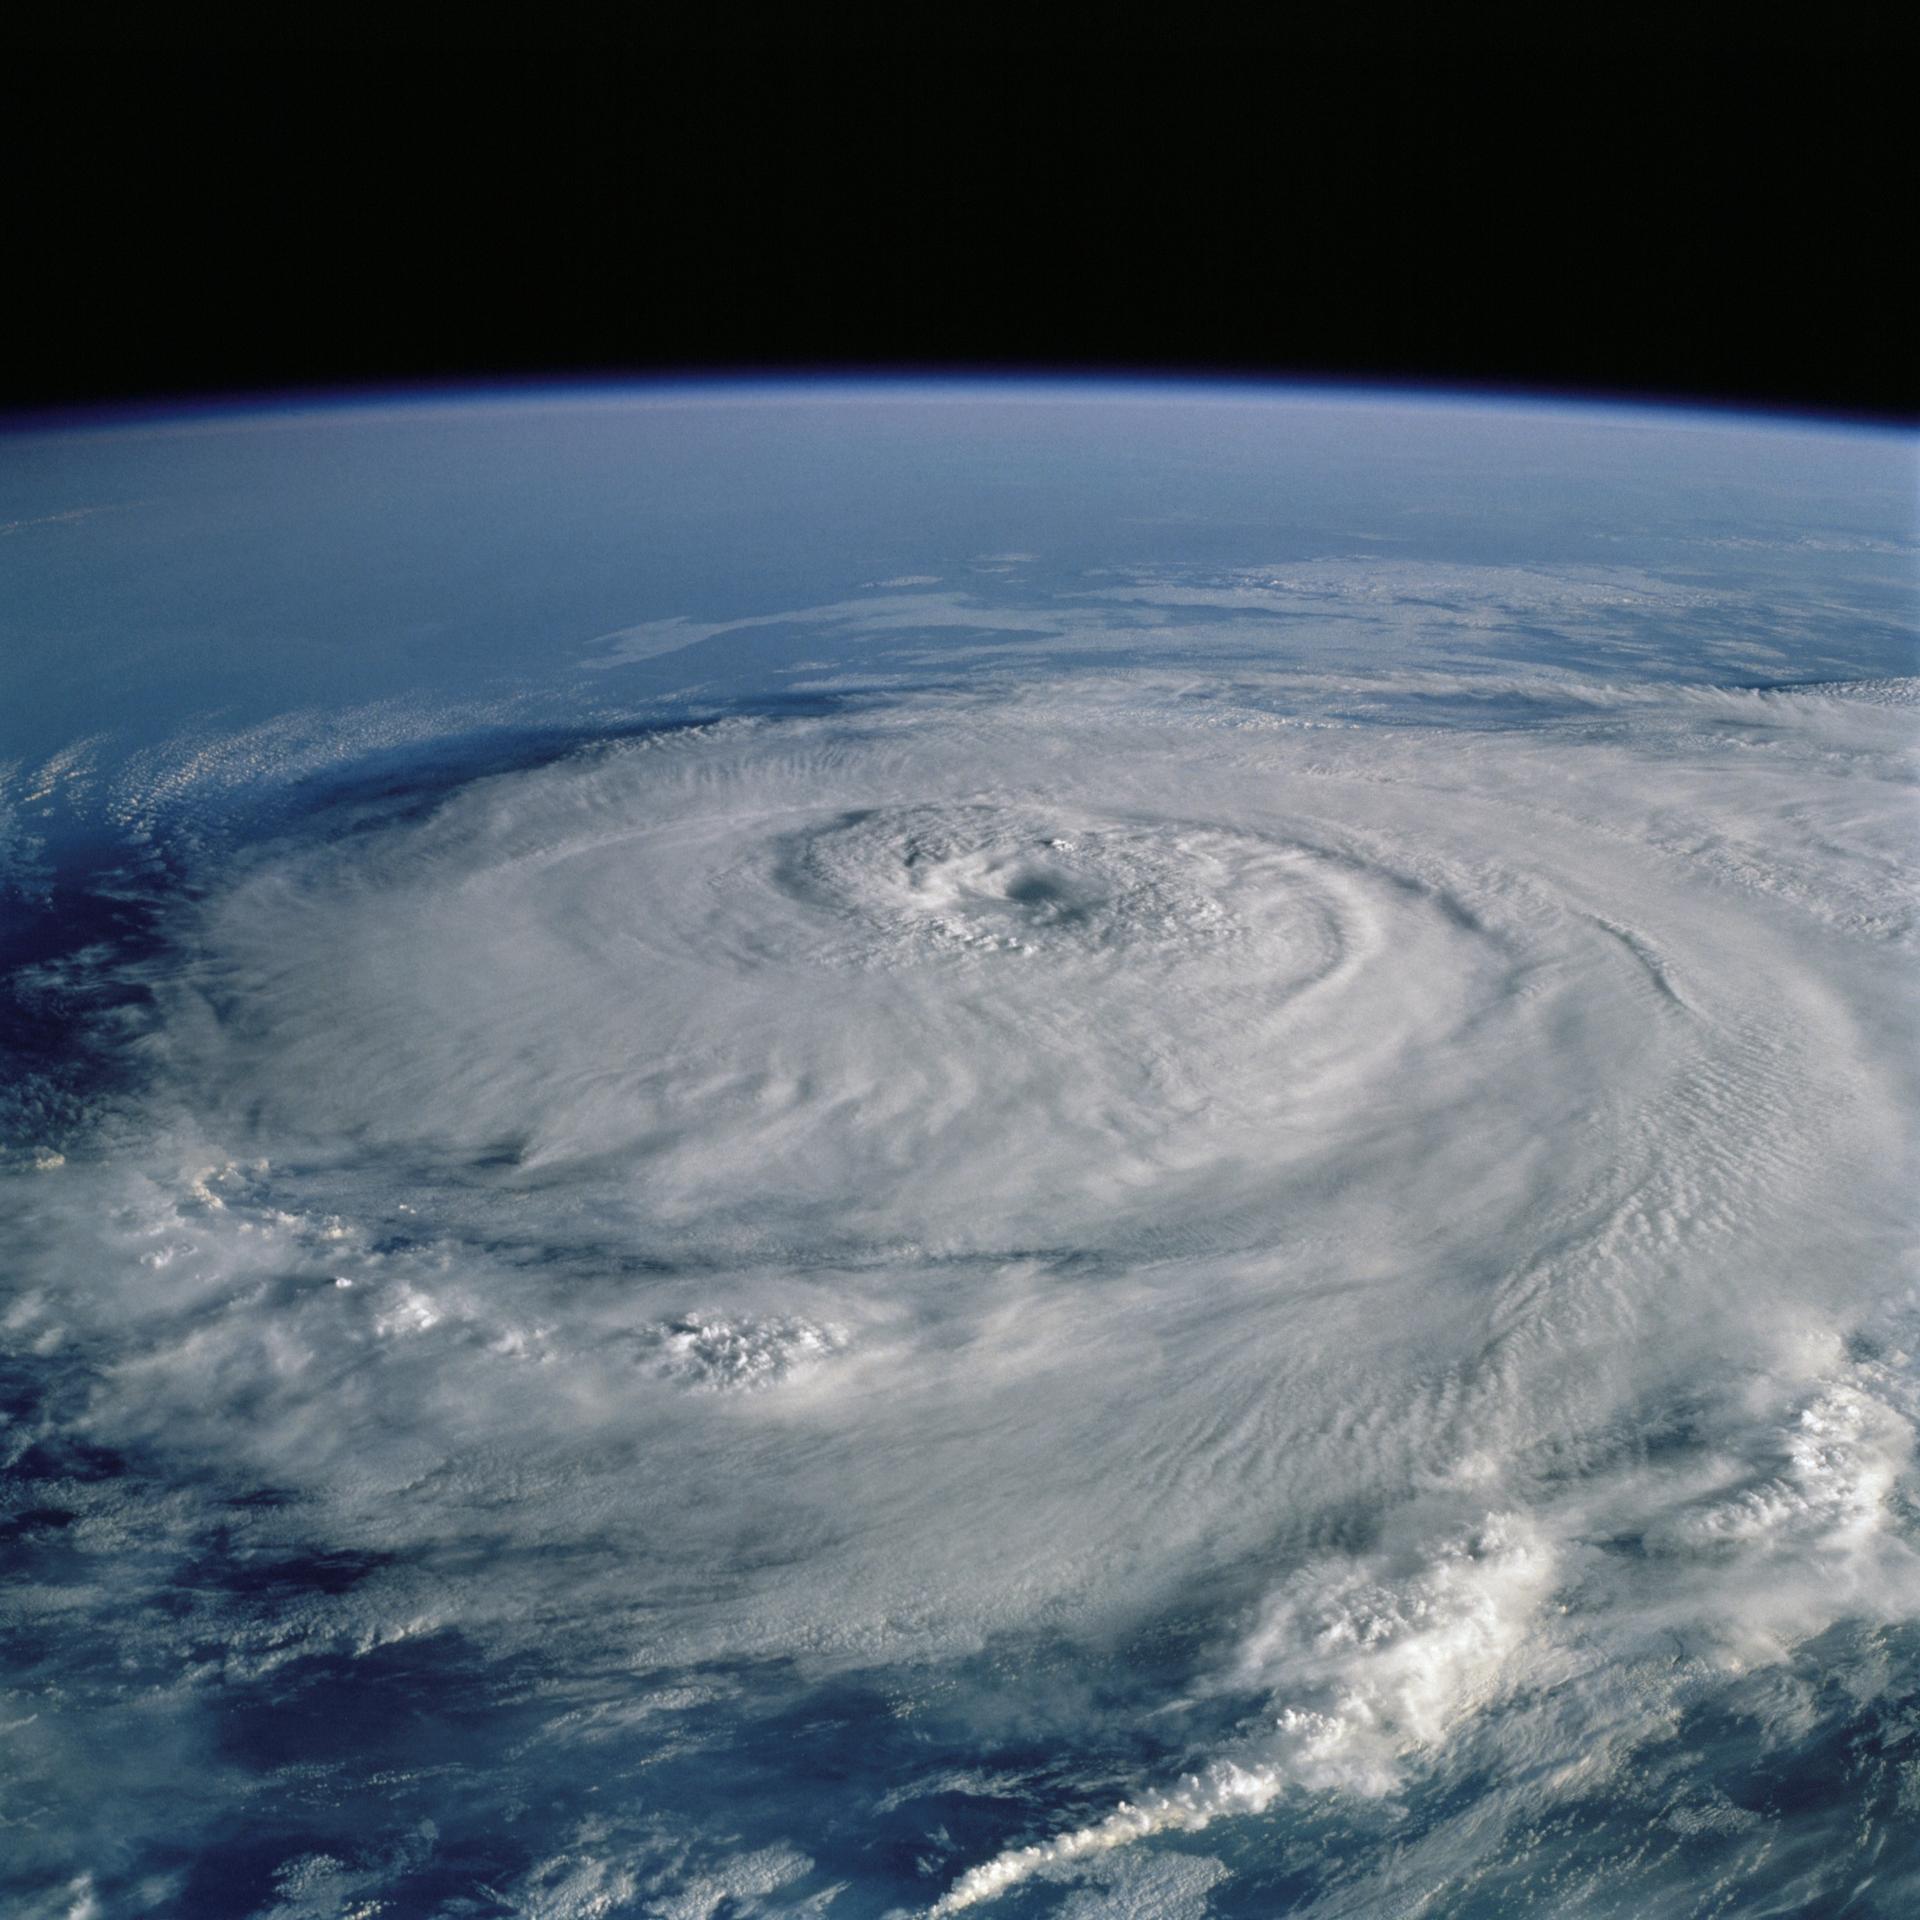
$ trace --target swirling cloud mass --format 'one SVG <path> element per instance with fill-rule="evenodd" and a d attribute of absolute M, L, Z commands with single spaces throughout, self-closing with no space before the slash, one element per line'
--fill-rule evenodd
<path fill-rule="evenodd" d="M 886 644 L 892 685 L 829 658 L 812 700 L 592 728 L 447 774 L 336 785 L 238 841 L 212 832 L 140 936 L 23 967 L 16 990 L 71 1013 L 99 1083 L 83 1098 L 23 1072 L 13 1110 L 15 1465 L 8 1818 L 23 1913 L 732 1915 L 1006 1910 L 1120 1914 L 1901 1911 L 1920 1894 L 1920 1558 L 1915 1546 L 1913 679 L 1674 673 L 1607 623 L 1725 619 L 1713 570 L 1439 569 L 1340 557 L 1263 570 L 1144 568 L 1051 590 L 890 580 L 785 617 L 803 647 Z M 142 788 L 219 794 L 200 745 Z M 1559 652 L 1496 657 L 1518 601 Z M 662 666 L 663 614 L 614 649 Z M 696 649 L 783 616 L 693 622 Z M 595 699 L 622 663 L 589 645 Z"/>

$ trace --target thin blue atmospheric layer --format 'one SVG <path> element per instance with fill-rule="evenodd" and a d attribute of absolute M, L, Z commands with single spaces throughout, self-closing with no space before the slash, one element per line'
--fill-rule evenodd
<path fill-rule="evenodd" d="M 1199 1920 L 1291 1913 L 1906 1914 L 1920 1897 L 1920 1669 L 1912 726 L 1920 667 L 1914 437 L 1670 411 L 1212 386 L 939 381 L 457 394 L 26 427 L 0 438 L 0 1209 L 6 1213 L 0 1605 L 9 1913 L 173 1917 L 1041 1914 Z"/>
<path fill-rule="evenodd" d="M 202 713 L 234 732 L 295 710 L 364 708 L 399 697 L 461 705 L 507 699 L 570 722 L 611 690 L 585 668 L 606 635 L 658 620 L 726 625 L 714 638 L 624 663 L 612 691 L 634 698 L 776 692 L 817 634 L 788 615 L 876 591 L 874 581 L 960 578 L 985 619 L 1041 593 L 1080 593 L 1141 562 L 1184 570 L 1274 566 L 1336 554 L 1451 566 L 1704 568 L 1778 597 L 1775 623 L 1804 616 L 1829 585 L 1848 597 L 1827 651 L 1778 662 L 1786 673 L 1895 672 L 1912 664 L 1900 611 L 1907 582 L 1872 545 L 1910 541 L 1914 514 L 1913 444 L 1900 436 L 1784 429 L 1647 413 L 1243 396 L 954 388 L 928 395 L 875 392 L 581 396 L 234 415 L 9 437 L 0 478 L 11 573 L 0 696 L 7 752 L 43 755 L 107 729 L 131 746 L 156 744 Z M 1715 616 L 1747 623 L 1703 636 L 1652 605 L 1622 621 L 1613 657 L 1653 673 L 1709 678 L 1722 664 L 1703 641 L 1766 640 L 1764 608 Z M 1551 660 L 1568 637 L 1515 624 L 1503 642 L 1515 655 Z"/>

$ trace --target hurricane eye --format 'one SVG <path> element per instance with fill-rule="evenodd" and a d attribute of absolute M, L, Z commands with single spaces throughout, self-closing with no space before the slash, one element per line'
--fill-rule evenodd
<path fill-rule="evenodd" d="M 1057 875 L 1030 871 L 1016 875 L 1006 886 L 1006 898 L 1020 905 L 1030 907 L 1060 907 L 1070 904 L 1074 898 L 1074 889 Z"/>

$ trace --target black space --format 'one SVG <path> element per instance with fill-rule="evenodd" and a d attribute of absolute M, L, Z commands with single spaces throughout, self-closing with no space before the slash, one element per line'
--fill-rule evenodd
<path fill-rule="evenodd" d="M 1909 266 L 1913 188 L 1899 63 L 1884 52 L 1665 56 L 1156 46 L 1113 67 L 1077 53 L 969 47 L 578 50 L 569 55 L 321 48 L 186 54 L 15 53 L 0 97 L 11 186 L 1 410 L 341 386 L 710 370 L 920 368 L 1155 369 L 1648 396 L 1897 419 L 1920 416 Z"/>

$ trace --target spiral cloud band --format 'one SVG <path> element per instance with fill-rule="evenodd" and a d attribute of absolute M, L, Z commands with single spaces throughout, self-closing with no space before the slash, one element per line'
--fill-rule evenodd
<path fill-rule="evenodd" d="M 1866 1911 L 1893 1911 L 1916 1880 L 1915 1168 L 1913 680 L 1861 675 L 1790 686 L 1470 657 L 1487 582 L 1330 562 L 1245 576 L 1144 573 L 1013 609 L 913 578 L 782 616 L 812 644 L 942 645 L 943 679 L 853 688 L 693 722 L 596 727 L 457 776 L 343 785 L 235 846 L 207 803 L 192 884 L 164 891 L 142 948 L 40 969 L 122 1070 L 67 1148 L 31 1148 L 9 1333 L 42 1392 L 16 1453 L 65 1555 L 16 1595 L 66 1678 L 8 1711 L 9 1764 L 55 1912 L 200 1912 L 743 1916 L 1058 1908 L 1071 1916 L 1411 1912 L 1437 1887 L 1462 1911 L 1823 1911 L 1837 1858 Z M 1545 590 L 1521 569 L 1493 584 L 1569 632 L 1707 589 L 1599 568 Z M 746 617 L 630 627 L 593 643 L 584 681 L 759 627 Z M 1275 612 L 1451 635 L 1363 666 L 1337 634 L 1276 658 Z M 142 834 L 240 762 L 199 750 L 113 796 Z M 1122 647 L 1196 621 L 1219 654 L 1207 672 Z M 193 1864 L 219 1851 L 272 1893 L 228 1902 Z M 1788 1805 L 1757 1785 L 1789 1750 L 1823 1782 Z"/>

